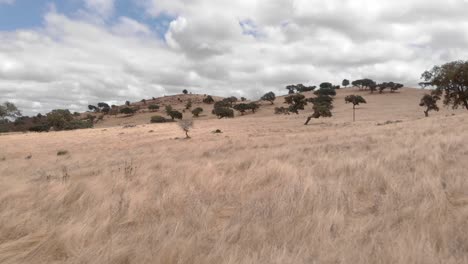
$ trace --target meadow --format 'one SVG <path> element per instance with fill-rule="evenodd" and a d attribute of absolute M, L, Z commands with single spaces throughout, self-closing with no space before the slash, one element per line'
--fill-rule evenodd
<path fill-rule="evenodd" d="M 273 115 L 273 106 L 264 105 L 257 114 L 220 120 L 206 116 L 196 120 L 188 141 L 176 123 L 149 124 L 149 118 L 138 116 L 128 119 L 109 118 L 93 129 L 43 133 L 13 133 L 0 136 L 0 263 L 113 263 L 391 263 L 468 263 L 468 257 L 468 132 L 468 115 L 465 110 L 442 109 L 426 119 L 418 102 L 424 91 L 404 88 L 401 92 L 371 95 L 362 92 L 369 104 L 359 106 L 356 113 L 357 122 L 352 122 L 352 106 L 344 103 L 343 96 L 360 91 L 345 89 L 338 92 L 332 118 L 313 120 L 310 126 L 303 126 L 308 110 L 299 115 Z M 137 125 L 130 128 L 122 128 L 122 123 Z M 211 133 L 218 128 L 222 133 Z M 281 98 L 274 105 L 281 105 Z"/>

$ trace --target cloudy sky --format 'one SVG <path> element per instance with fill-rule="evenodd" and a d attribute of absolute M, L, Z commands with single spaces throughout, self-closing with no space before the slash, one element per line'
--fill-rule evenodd
<path fill-rule="evenodd" d="M 285 86 L 294 83 L 315 85 L 325 81 L 340 83 L 343 78 L 354 79 L 367 77 L 380 81 L 397 81 L 415 87 L 422 72 L 436 64 L 468 57 L 468 0 L 236 0 L 0 0 L 0 103 L 7 100 L 15 103 L 27 114 L 43 113 L 56 108 L 68 108 L 74 111 L 84 111 L 87 105 L 102 101 L 121 104 L 126 100 L 134 100 L 178 93 L 185 88 L 194 93 L 243 96 L 255 98 L 270 90 L 280 94 L 286 93 Z"/>

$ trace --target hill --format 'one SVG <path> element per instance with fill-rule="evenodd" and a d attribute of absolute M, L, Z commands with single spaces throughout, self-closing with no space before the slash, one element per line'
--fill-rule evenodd
<path fill-rule="evenodd" d="M 372 94 L 368 91 L 361 91 L 355 88 L 337 89 L 337 95 L 334 102 L 333 120 L 340 122 L 351 121 L 350 117 L 352 106 L 345 104 L 344 99 L 347 95 L 354 94 L 359 94 L 366 98 L 368 103 L 364 105 L 360 105 L 357 115 L 359 121 L 409 120 L 424 117 L 423 110 L 419 105 L 420 98 L 429 91 L 420 89 L 406 88 L 394 93 L 387 92 L 383 94 L 376 93 Z M 211 114 L 214 105 L 201 102 L 205 96 L 201 95 L 180 94 L 178 95 L 161 97 L 154 100 L 146 99 L 146 104 L 139 102 L 130 104 L 142 109 L 133 116 L 129 117 L 121 116 L 107 116 L 96 124 L 96 128 L 104 128 L 116 126 L 135 125 L 149 124 L 151 116 L 156 115 L 161 115 L 165 116 L 164 110 L 164 106 L 169 105 L 180 112 L 184 111 L 186 102 L 191 100 L 193 104 L 192 109 L 196 107 L 202 107 L 204 111 L 199 118 L 200 120 L 213 119 L 217 117 Z M 261 106 L 256 114 L 247 114 L 243 116 L 236 112 L 236 117 L 240 118 L 261 117 L 274 116 L 274 107 L 285 106 L 284 101 L 284 96 L 278 96 L 272 106 L 269 102 L 259 101 Z M 441 111 L 437 113 L 432 112 L 431 115 L 439 116 L 458 112 L 451 109 L 441 108 Z M 160 110 L 156 112 L 151 112 L 146 108 L 152 104 L 157 104 L 161 106 Z M 307 97 L 314 97 L 313 92 L 302 93 Z M 188 109 L 184 114 L 185 117 L 192 117 L 191 113 Z M 310 113 L 310 106 L 302 113 L 305 114 Z M 217 101 L 224 99 L 221 97 L 212 97 Z M 250 102 L 257 100 L 247 101 Z"/>
<path fill-rule="evenodd" d="M 468 179 L 466 175 L 468 112 L 443 109 L 426 119 L 417 104 L 422 91 L 405 89 L 401 93 L 378 95 L 364 94 L 369 103 L 358 108 L 356 123 L 351 122 L 351 106 L 344 104 L 343 97 L 351 90 L 339 90 L 335 104 L 334 117 L 315 120 L 308 126 L 303 125 L 307 111 L 299 115 L 277 116 L 272 114 L 272 106 L 266 106 L 257 114 L 231 119 L 208 119 L 196 121 L 191 140 L 179 139 L 185 135 L 175 123 L 159 124 L 141 124 L 134 128 L 110 127 L 111 121 L 106 120 L 109 127 L 83 130 L 43 133 L 9 134 L 0 137 L 0 264 L 25 263 L 257 263 L 466 263 L 468 259 Z M 221 134 L 211 133 L 216 129 L 223 130 Z"/>

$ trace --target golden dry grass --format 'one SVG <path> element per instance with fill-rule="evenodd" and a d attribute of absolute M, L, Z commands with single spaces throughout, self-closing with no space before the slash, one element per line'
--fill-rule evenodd
<path fill-rule="evenodd" d="M 303 263 L 468 263 L 468 147 L 468 113 L 445 111 L 425 119 L 416 102 L 406 103 L 412 91 L 405 91 L 399 94 L 376 97 L 360 109 L 357 115 L 359 122 L 351 123 L 350 107 L 337 100 L 334 119 L 313 120 L 313 125 L 303 126 L 305 114 L 298 116 L 271 116 L 265 112 L 231 120 L 205 120 L 196 122 L 190 140 L 183 140 L 184 134 L 175 124 L 141 125 L 135 128 L 111 128 L 41 134 L 16 134 L 0 136 L 0 263 Z M 376 126 L 387 120 L 404 120 L 400 123 Z M 382 107 L 374 106 L 375 99 L 387 103 Z M 66 150 L 69 154 L 57 156 L 58 150 Z M 218 127 L 223 134 L 211 134 Z M 340 92 L 339 99 L 347 92 Z"/>

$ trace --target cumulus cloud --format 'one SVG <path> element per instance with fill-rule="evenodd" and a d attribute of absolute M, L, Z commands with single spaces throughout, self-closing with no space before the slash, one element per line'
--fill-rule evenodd
<path fill-rule="evenodd" d="M 90 16 L 69 17 L 52 10 L 44 16 L 44 27 L 27 30 L 0 32 L 0 99 L 14 101 L 27 113 L 42 112 L 57 108 L 70 108 L 74 110 L 84 110 L 88 104 L 100 101 L 115 103 L 176 93 L 186 88 L 195 93 L 257 97 L 270 90 L 279 93 L 286 93 L 285 86 L 292 83 L 316 85 L 324 81 L 339 83 L 342 79 L 373 78 L 379 81 L 398 81 L 410 85 L 416 85 L 422 72 L 434 65 L 451 60 L 468 58 L 468 18 L 463 12 L 468 9 L 468 1 L 450 0 L 443 2 L 435 0 L 404 0 L 382 1 L 360 0 L 280 0 L 276 1 L 264 0 L 215 1 L 205 0 L 137 0 L 144 16 L 156 19 L 162 16 L 172 17 L 163 38 L 157 33 L 154 26 L 119 14 L 112 0 L 85 1 Z M 95 19 L 94 15 L 113 19 L 106 22 Z"/>

